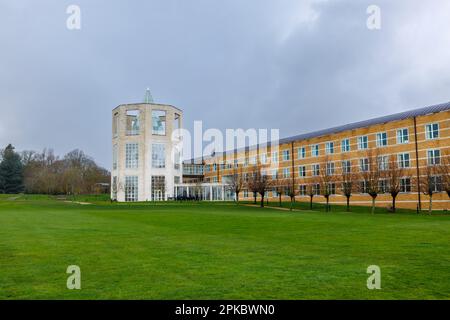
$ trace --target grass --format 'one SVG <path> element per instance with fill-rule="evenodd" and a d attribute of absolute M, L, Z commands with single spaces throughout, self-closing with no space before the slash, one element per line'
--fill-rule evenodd
<path fill-rule="evenodd" d="M 229 203 L 158 203 L 112 204 L 98 197 L 80 198 L 76 201 L 91 201 L 91 206 L 70 203 L 47 196 L 2 196 L 0 198 L 0 299 L 450 299 L 450 217 L 409 214 L 372 214 L 361 211 L 349 213 L 335 211 L 331 213 L 309 211 L 293 212 L 242 206 Z M 66 268 L 70 265 L 77 265 L 81 267 L 82 290 L 68 290 Z M 381 268 L 381 290 L 367 290 L 367 266 L 376 264 Z"/>

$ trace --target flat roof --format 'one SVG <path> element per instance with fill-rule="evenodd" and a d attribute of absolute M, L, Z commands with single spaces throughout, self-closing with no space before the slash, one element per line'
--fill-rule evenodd
<path fill-rule="evenodd" d="M 378 117 L 367 120 L 352 123 L 311 132 L 279 139 L 279 145 L 296 141 L 305 140 L 309 139 L 356 129 L 385 123 L 394 121 L 398 121 L 419 116 L 450 110 L 450 102 L 443 103 L 411 110 L 390 115 Z M 247 149 L 250 150 L 254 150 L 258 145 L 254 145 L 246 148 L 235 149 L 221 152 L 217 152 L 214 156 L 229 154 Z M 184 161 L 187 163 L 196 163 L 201 162 L 202 158 L 197 158 Z M 208 159 L 212 156 L 204 156 L 203 159 Z"/>

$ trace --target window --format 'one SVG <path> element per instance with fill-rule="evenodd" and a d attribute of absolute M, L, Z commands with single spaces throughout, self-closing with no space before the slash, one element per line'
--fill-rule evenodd
<path fill-rule="evenodd" d="M 361 150 L 368 149 L 368 136 L 362 136 L 358 137 L 358 150 Z"/>
<path fill-rule="evenodd" d="M 381 170 L 388 170 L 389 167 L 388 156 L 384 156 L 379 156 L 377 159 L 378 165 L 378 169 Z"/>
<path fill-rule="evenodd" d="M 319 176 L 320 174 L 320 165 L 318 164 L 313 164 L 312 167 L 312 175 L 315 176 Z"/>
<path fill-rule="evenodd" d="M 409 142 L 409 138 L 408 129 L 406 128 L 402 129 L 397 130 L 397 143 L 400 144 L 408 143 Z"/>
<path fill-rule="evenodd" d="M 403 154 L 398 154 L 398 164 L 400 168 L 409 168 L 410 166 L 410 157 L 409 153 L 401 153 Z"/>
<path fill-rule="evenodd" d="M 306 177 L 306 166 L 299 166 L 299 177 Z"/>
<path fill-rule="evenodd" d="M 311 155 L 314 157 L 318 157 L 319 155 L 319 146 L 317 143 L 316 145 L 312 145 L 311 150 Z"/>
<path fill-rule="evenodd" d="M 126 113 L 126 118 L 127 132 L 126 130 L 127 135 L 139 135 L 140 127 L 140 111 L 138 110 L 128 110 Z"/>
<path fill-rule="evenodd" d="M 441 163 L 440 158 L 440 150 L 438 149 L 434 149 L 436 150 L 428 150 L 427 153 L 428 165 L 438 165 Z"/>
<path fill-rule="evenodd" d="M 117 200 L 117 177 L 115 176 L 114 175 L 113 179 L 111 191 L 112 191 L 112 200 Z"/>
<path fill-rule="evenodd" d="M 350 150 L 350 139 L 343 139 L 341 142 L 341 151 L 344 152 L 349 152 Z"/>
<path fill-rule="evenodd" d="M 428 124 L 425 126 L 426 132 L 426 140 L 439 138 L 439 124 L 437 123 L 431 123 L 433 124 Z"/>
<path fill-rule="evenodd" d="M 272 172 L 272 179 L 277 179 L 278 175 L 278 170 L 277 169 L 273 169 Z"/>
<path fill-rule="evenodd" d="M 326 171 L 327 175 L 334 175 L 335 171 L 335 164 L 333 162 L 330 162 L 326 163 Z"/>
<path fill-rule="evenodd" d="M 359 188 L 361 193 L 369 193 L 369 190 L 367 181 L 363 180 L 364 181 L 360 181 L 360 185 Z"/>
<path fill-rule="evenodd" d="M 386 132 L 376 133 L 376 146 L 378 147 L 382 147 L 387 146 L 387 134 Z"/>
<path fill-rule="evenodd" d="M 163 176 L 152 176 L 151 179 L 151 189 L 152 201 L 160 201 L 165 200 L 165 177 Z"/>
<path fill-rule="evenodd" d="M 364 159 L 360 159 L 360 170 L 361 172 L 365 172 L 369 171 L 369 159 L 367 158 L 362 158 Z"/>
<path fill-rule="evenodd" d="M 181 180 L 179 176 L 174 176 L 174 184 L 180 184 Z"/>
<path fill-rule="evenodd" d="M 409 178 L 404 178 L 400 179 L 400 192 L 411 192 L 411 179 Z"/>
<path fill-rule="evenodd" d="M 316 183 L 318 184 L 314 184 L 313 187 L 313 191 L 314 195 L 320 195 L 320 184 Z"/>
<path fill-rule="evenodd" d="M 217 171 L 217 164 L 215 163 L 214 162 L 212 171 L 215 172 Z"/>
<path fill-rule="evenodd" d="M 441 176 L 431 176 L 430 179 L 430 187 L 433 192 L 441 192 L 443 191 L 442 178 Z"/>
<path fill-rule="evenodd" d="M 331 196 L 332 195 L 336 194 L 336 184 L 334 183 L 328 183 L 327 188 L 328 188 L 328 192 Z"/>
<path fill-rule="evenodd" d="M 268 154 L 264 153 L 260 155 L 260 160 L 262 164 L 267 164 L 267 155 Z"/>
<path fill-rule="evenodd" d="M 117 168 L 118 152 L 118 147 L 116 143 L 113 147 L 113 170 L 116 170 Z"/>
<path fill-rule="evenodd" d="M 161 110 L 152 110 L 152 134 L 155 135 L 166 135 L 166 112 Z"/>
<path fill-rule="evenodd" d="M 138 177 L 136 176 L 126 176 L 125 179 L 125 201 L 130 202 L 138 201 Z"/>
<path fill-rule="evenodd" d="M 153 144 L 152 145 L 152 168 L 165 168 L 165 144 L 155 143 Z"/>
<path fill-rule="evenodd" d="M 127 143 L 126 146 L 126 166 L 124 166 L 128 169 L 137 169 L 138 167 L 138 157 L 139 159 L 138 144 L 136 143 Z"/>
<path fill-rule="evenodd" d="M 381 193 L 387 193 L 389 192 L 388 183 L 386 179 L 382 179 L 378 181 L 379 187 L 378 185 L 380 192 Z"/>
<path fill-rule="evenodd" d="M 303 196 L 307 195 L 307 186 L 305 185 L 300 185 L 299 188 L 299 193 L 302 197 Z"/>
<path fill-rule="evenodd" d="M 326 154 L 334 154 L 334 142 L 326 142 L 326 145 L 325 150 Z"/>
<path fill-rule="evenodd" d="M 249 194 L 247 189 L 246 188 L 243 192 L 243 194 L 244 198 L 248 198 Z"/>
<path fill-rule="evenodd" d="M 181 166 L 181 151 L 176 148 L 173 150 L 174 160 L 174 168 L 175 170 L 179 170 Z"/>
<path fill-rule="evenodd" d="M 115 139 L 118 135 L 119 121 L 119 117 L 118 113 L 115 113 L 113 117 L 113 136 Z"/>
<path fill-rule="evenodd" d="M 218 178 L 219 177 L 215 176 L 212 178 L 212 182 L 214 183 L 218 183 Z"/>
<path fill-rule="evenodd" d="M 278 163 L 278 152 L 272 152 L 272 162 L 274 163 Z"/>
<path fill-rule="evenodd" d="M 288 168 L 283 168 L 283 177 L 285 178 L 289 178 L 290 176 L 290 169 Z"/>
<path fill-rule="evenodd" d="M 349 160 L 346 160 L 342 161 L 342 172 L 343 174 L 347 174 L 351 173 L 351 161 Z"/>
<path fill-rule="evenodd" d="M 272 188 L 272 195 L 273 197 L 277 197 L 278 196 L 277 189 L 276 188 Z"/>
<path fill-rule="evenodd" d="M 290 158 L 290 151 L 288 150 L 283 150 L 282 153 L 282 157 L 283 161 L 288 161 Z"/>
<path fill-rule="evenodd" d="M 301 147 L 297 149 L 298 155 L 298 159 L 302 159 L 306 158 L 306 149 L 305 147 Z"/>

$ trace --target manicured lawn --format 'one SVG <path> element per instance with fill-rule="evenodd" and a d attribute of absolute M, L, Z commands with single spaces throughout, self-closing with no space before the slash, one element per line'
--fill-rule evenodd
<path fill-rule="evenodd" d="M 0 299 L 328 299 L 450 299 L 450 216 L 433 216 L 410 214 L 381 214 L 333 212 L 293 212 L 216 203 L 111 204 L 96 198 L 88 198 L 96 204 L 86 205 L 74 204 L 39 196 L 16 197 L 2 195 L 0 199 Z M 77 265 L 81 267 L 82 290 L 70 290 L 66 289 L 67 265 Z M 368 265 L 378 265 L 381 269 L 381 290 L 368 290 L 366 285 Z"/>

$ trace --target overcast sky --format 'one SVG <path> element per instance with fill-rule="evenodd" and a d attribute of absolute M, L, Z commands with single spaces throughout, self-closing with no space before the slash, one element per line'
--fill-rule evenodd
<path fill-rule="evenodd" d="M 111 163 L 111 109 L 122 103 L 142 102 L 146 87 L 150 88 L 156 102 L 171 104 L 183 109 L 185 128 L 192 128 L 194 120 L 203 120 L 205 128 L 279 128 L 283 137 L 438 103 L 450 101 L 450 0 L 400 0 L 396 1 L 328 0 L 171 0 L 149 1 L 76 0 L 70 1 L 52 0 L 0 0 L 0 146 L 12 143 L 20 150 L 52 147 L 59 155 L 78 147 L 92 156 L 102 165 L 109 168 Z M 81 30 L 68 30 L 66 26 L 66 9 L 71 3 L 81 7 Z M 381 9 L 381 30 L 368 30 L 366 7 L 376 3 Z"/>

